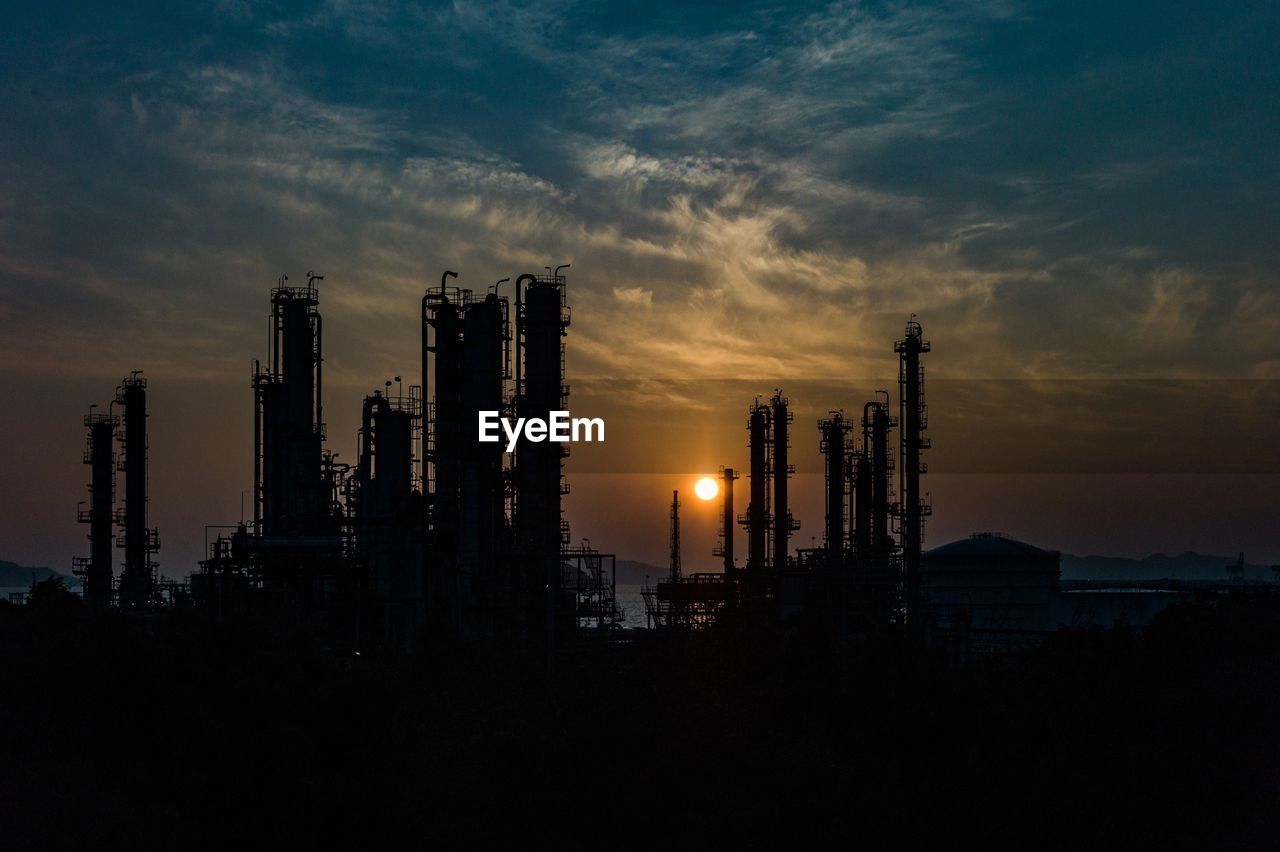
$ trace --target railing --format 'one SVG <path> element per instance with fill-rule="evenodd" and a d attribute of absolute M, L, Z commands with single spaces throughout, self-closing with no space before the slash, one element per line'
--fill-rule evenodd
<path fill-rule="evenodd" d="M 279 297 L 287 295 L 290 300 L 301 300 L 310 303 L 318 304 L 318 289 L 312 282 L 304 286 L 295 286 L 281 285 L 271 289 L 271 298 L 273 302 Z"/>

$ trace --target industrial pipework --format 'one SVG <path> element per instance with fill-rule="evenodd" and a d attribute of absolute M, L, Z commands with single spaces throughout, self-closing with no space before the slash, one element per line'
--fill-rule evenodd
<path fill-rule="evenodd" d="M 722 518 L 719 531 L 720 543 L 713 551 L 713 555 L 722 557 L 724 574 L 728 577 L 738 569 L 735 563 L 733 531 L 735 525 L 734 502 L 734 483 L 738 477 L 733 468 L 725 467 L 720 469 Z"/>
<path fill-rule="evenodd" d="M 312 535 L 320 533 L 326 525 L 330 502 L 322 475 L 323 415 L 322 394 L 322 321 L 318 309 L 317 284 L 323 277 L 309 273 L 306 287 L 287 287 L 287 276 L 282 276 L 272 294 L 270 368 L 264 371 L 256 361 L 253 382 L 256 402 L 255 425 L 255 518 L 261 534 Z"/>

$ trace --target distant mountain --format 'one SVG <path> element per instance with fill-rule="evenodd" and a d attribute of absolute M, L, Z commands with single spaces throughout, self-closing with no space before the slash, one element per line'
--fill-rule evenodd
<path fill-rule="evenodd" d="M 1142 580 L 1176 579 L 1189 580 L 1230 580 L 1227 565 L 1235 566 L 1238 557 L 1218 556 L 1185 552 L 1176 556 L 1154 554 L 1141 559 L 1092 555 L 1078 556 L 1063 553 L 1061 557 L 1062 580 L 1077 580 L 1137 579 Z M 646 582 L 655 583 L 667 576 L 669 568 L 637 561 L 618 559 L 617 564 L 617 583 L 628 585 L 638 585 Z M 1270 582 L 1280 581 L 1280 577 L 1268 566 L 1246 563 L 1241 577 L 1246 580 Z"/>
<path fill-rule="evenodd" d="M 78 581 L 42 566 L 22 566 L 12 562 L 0 561 L 0 587 L 11 588 L 28 587 L 32 584 L 33 576 L 36 581 L 42 581 L 52 576 L 62 576 L 68 585 L 72 585 Z"/>
<path fill-rule="evenodd" d="M 618 559 L 616 563 L 616 582 L 625 585 L 640 585 L 648 582 L 655 583 L 668 575 L 669 569 L 642 562 Z"/>
<path fill-rule="evenodd" d="M 1176 556 L 1155 554 L 1139 559 L 1090 555 L 1082 557 L 1066 554 L 1061 555 L 1062 578 L 1068 580 L 1138 579 L 1147 580 L 1170 579 L 1195 580 L 1225 580 L 1231 578 L 1226 566 L 1236 566 L 1239 557 L 1217 556 L 1185 552 Z M 1280 579 L 1270 566 L 1246 563 L 1240 578 L 1244 580 L 1274 582 Z"/>

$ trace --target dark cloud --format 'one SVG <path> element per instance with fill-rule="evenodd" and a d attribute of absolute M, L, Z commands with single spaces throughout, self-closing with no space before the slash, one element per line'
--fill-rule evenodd
<path fill-rule="evenodd" d="M 222 0 L 202 6 L 34 11 L 5 20 L 0 58 L 0 100 L 9 132 L 0 137 L 0 346 L 7 391 L 70 375 L 112 381 L 139 366 L 189 396 L 185 381 L 238 381 L 264 342 L 266 289 L 280 272 L 323 271 L 329 380 L 353 396 L 416 363 L 413 307 L 424 284 L 449 265 L 477 288 L 519 270 L 572 260 L 575 319 L 569 365 L 573 377 L 738 378 L 771 381 L 893 373 L 891 342 L 908 312 L 920 312 L 940 351 L 932 369 L 950 378 L 1273 378 L 1280 373 L 1280 298 L 1275 277 L 1280 161 L 1275 149 L 1278 15 L 1271 4 L 833 3 L 808 6 L 466 2 L 423 4 Z M 7 420 L 5 445 L 21 446 L 31 428 Z M 19 479 L 37 481 L 39 470 L 19 460 Z M 350 435 L 330 431 L 349 454 Z"/>

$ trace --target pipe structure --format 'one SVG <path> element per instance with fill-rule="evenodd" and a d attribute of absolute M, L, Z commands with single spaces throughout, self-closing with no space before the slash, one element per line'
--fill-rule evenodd
<path fill-rule="evenodd" d="M 872 501 L 872 482 L 873 476 L 867 448 L 869 442 L 864 430 L 864 443 L 855 454 L 853 466 L 854 517 L 853 529 L 854 555 L 860 561 L 865 563 L 871 556 Z"/>
<path fill-rule="evenodd" d="M 872 484 L 871 493 L 871 555 L 873 560 L 880 561 L 887 559 L 893 546 L 889 530 L 891 509 L 890 504 L 890 484 L 891 458 L 889 452 L 889 433 L 891 422 L 888 406 L 888 394 L 885 392 L 885 402 L 869 402 L 864 410 L 864 430 L 869 430 Z M 869 424 L 865 415 L 869 411 Z"/>
<path fill-rule="evenodd" d="M 452 553 L 457 541 L 459 508 L 459 483 L 462 440 L 462 325 L 459 307 L 442 291 L 433 306 L 432 315 L 435 343 L 434 347 L 435 415 L 432 434 L 433 506 L 434 539 L 440 553 Z"/>
<path fill-rule="evenodd" d="M 135 372 L 127 379 L 123 380 L 118 390 L 116 401 L 124 407 L 124 454 L 122 464 L 125 482 L 124 494 L 125 502 L 123 525 L 125 560 L 121 577 L 120 598 L 122 607 L 145 607 L 151 603 L 154 580 L 152 573 L 151 550 L 151 533 L 147 526 L 147 484 L 146 381 Z"/>
<path fill-rule="evenodd" d="M 523 441 L 516 449 L 514 462 L 516 531 L 520 547 L 528 562 L 524 581 L 531 628 L 538 612 L 545 613 L 548 649 L 552 645 L 560 583 L 561 521 L 561 468 L 566 452 L 563 443 Z M 562 341 L 570 320 L 563 309 L 564 280 L 557 276 L 542 278 L 525 274 L 517 278 L 517 328 L 519 365 L 516 410 L 518 417 L 548 420 L 551 411 L 566 409 Z"/>
<path fill-rule="evenodd" d="M 726 467 L 721 470 L 722 511 L 721 546 L 712 554 L 721 556 L 723 561 L 723 570 L 726 577 L 734 573 L 737 569 L 734 552 L 734 528 L 735 524 L 734 501 L 734 483 L 738 477 L 733 468 Z"/>
<path fill-rule="evenodd" d="M 280 491 L 278 461 L 281 455 L 279 448 L 279 385 L 273 372 L 259 370 L 259 366 L 256 361 L 253 379 L 255 410 L 255 533 L 261 535 L 275 528 L 278 515 L 276 498 Z"/>
<path fill-rule="evenodd" d="M 264 533 L 317 534 L 324 526 L 329 507 L 321 474 L 323 434 L 320 419 L 322 413 L 321 326 L 315 282 L 322 278 L 310 274 L 307 287 L 278 286 L 272 293 L 272 374 L 254 376 L 259 390 L 263 467 L 262 521 Z"/>
<path fill-rule="evenodd" d="M 373 421 L 374 435 L 374 472 L 373 482 L 380 514 L 392 515 L 412 492 L 412 473 L 414 417 L 414 411 L 394 407 L 388 402 L 374 411 Z"/>
<path fill-rule="evenodd" d="M 343 536 L 348 517 L 339 495 L 360 476 L 358 467 L 335 463 L 335 455 L 324 450 L 323 359 L 323 322 L 319 310 L 318 285 L 324 278 L 309 271 L 304 286 L 289 286 L 287 276 L 281 276 L 271 293 L 269 354 L 265 362 L 254 362 L 252 384 L 255 402 L 254 437 L 254 529 L 251 538 L 235 547 L 273 607 L 296 618 L 322 617 L 345 621 L 358 636 L 355 577 L 344 564 L 346 545 L 355 541 Z M 352 607 L 340 613 L 335 604 Z M 154 529 L 148 535 L 154 544 Z"/>
<path fill-rule="evenodd" d="M 422 514 L 413 499 L 413 436 L 418 412 L 415 397 L 390 399 L 377 392 L 364 398 L 360 436 L 360 453 L 352 518 L 357 556 L 365 568 L 366 614 L 364 633 L 370 636 L 381 634 L 382 641 L 392 647 L 407 648 L 422 620 L 421 527 Z"/>
<path fill-rule="evenodd" d="M 504 510 L 503 447 L 502 443 L 484 443 L 464 438 L 461 442 L 459 488 L 459 530 L 458 569 L 468 580 L 471 609 L 478 604 L 485 606 L 483 633 L 491 633 L 494 625 L 488 623 L 492 603 L 497 599 L 496 576 L 496 547 L 504 532 Z M 465 424 L 476 424 L 479 411 L 502 410 L 503 391 L 506 302 L 489 293 L 482 301 L 468 305 L 463 317 L 461 420 Z"/>
<path fill-rule="evenodd" d="M 773 546 L 773 567 L 779 571 L 786 569 L 789 561 L 789 534 L 798 527 L 794 522 L 789 509 L 788 483 L 791 470 L 788 458 L 789 446 L 788 428 L 791 417 L 788 400 L 777 391 L 772 399 L 772 460 L 774 525 Z"/>
<path fill-rule="evenodd" d="M 414 411 L 393 407 L 390 400 L 376 393 L 364 399 L 361 433 L 361 451 L 358 473 L 360 484 L 359 513 L 367 520 L 385 520 L 392 517 L 399 506 L 412 492 L 412 452 Z"/>
<path fill-rule="evenodd" d="M 680 522 L 679 513 L 680 504 L 677 490 L 673 490 L 673 494 L 670 512 L 670 526 L 669 581 L 674 585 L 680 583 L 682 575 L 681 562 Z"/>
<path fill-rule="evenodd" d="M 438 296 L 428 287 L 421 300 L 420 326 L 421 344 L 421 415 L 422 455 L 420 462 L 420 484 L 423 497 L 423 528 L 432 546 L 421 547 L 421 577 L 425 585 L 428 608 L 439 615 L 446 610 L 446 596 L 439 570 L 433 570 L 432 561 L 440 562 L 434 544 L 439 525 L 438 504 L 436 498 L 436 438 L 439 426 L 438 411 L 433 411 L 431 389 L 432 354 L 436 351 L 431 341 L 433 325 L 433 306 L 438 299 L 443 299 L 448 279 L 457 277 L 457 271 L 445 270 L 441 276 Z"/>
<path fill-rule="evenodd" d="M 821 449 L 825 457 L 826 487 L 825 535 L 824 542 L 829 559 L 834 560 L 845 551 L 846 443 L 846 426 L 841 412 L 833 411 L 830 418 L 820 422 L 819 426 L 822 434 Z"/>
<path fill-rule="evenodd" d="M 742 522 L 747 528 L 748 534 L 747 568 L 754 570 L 765 568 L 767 561 L 767 542 L 769 518 L 767 468 L 768 439 L 770 415 L 770 408 L 757 401 L 750 411 L 748 423 L 749 441 L 749 501 L 746 515 Z"/>
<path fill-rule="evenodd" d="M 421 301 L 420 329 L 421 339 L 421 390 L 423 403 L 422 422 L 423 436 L 429 435 L 434 425 L 428 421 L 428 403 L 431 398 L 429 391 L 430 387 L 430 372 L 429 354 L 432 350 L 430 339 L 429 305 L 433 297 L 429 288 L 424 294 Z M 422 483 L 422 491 L 424 495 L 430 492 L 430 477 L 428 469 L 427 454 L 424 450 L 421 475 Z M 457 272 L 447 269 L 441 276 L 440 291 L 442 295 L 448 279 L 457 277 Z"/>
<path fill-rule="evenodd" d="M 262 429 L 262 392 L 260 387 L 261 375 L 260 362 L 254 358 L 251 386 L 254 394 L 253 477 L 253 509 L 255 530 L 260 530 L 262 518 L 263 480 Z"/>
<path fill-rule="evenodd" d="M 517 337 L 515 349 L 515 397 L 518 402 L 523 396 L 524 375 L 522 369 L 522 353 L 524 342 L 523 336 L 524 330 L 524 304 L 523 297 L 526 284 L 537 282 L 537 275 L 526 273 L 518 276 L 515 283 L 516 299 L 516 315 Z"/>
<path fill-rule="evenodd" d="M 114 451 L 115 431 L 118 421 L 112 414 L 97 414 L 91 409 L 83 421 L 88 429 L 88 444 L 84 461 L 91 466 L 90 507 L 86 516 L 82 513 L 80 520 L 89 524 L 90 556 L 83 571 L 85 599 L 92 608 L 101 609 L 110 605 L 112 595 L 114 535 L 113 523 L 114 483 Z"/>
<path fill-rule="evenodd" d="M 376 391 L 364 399 L 359 437 L 359 449 L 356 476 L 355 502 L 352 511 L 356 532 L 357 551 L 367 570 L 367 582 L 378 603 L 385 603 L 389 585 L 387 566 L 381 549 L 385 546 L 388 507 L 378 493 L 384 461 L 389 463 L 391 459 L 382 457 L 380 421 L 383 413 L 389 409 L 388 400 Z"/>
<path fill-rule="evenodd" d="M 389 410 L 389 402 L 379 393 L 375 393 L 365 398 L 362 408 L 359 455 L 357 468 L 358 496 L 357 515 L 361 520 L 366 521 L 378 514 L 380 508 L 373 491 L 374 468 L 378 437 L 375 422 L 383 413 Z"/>

